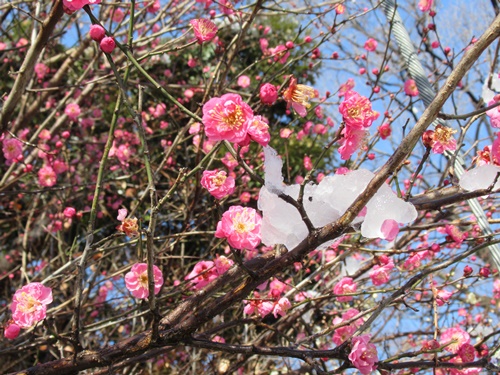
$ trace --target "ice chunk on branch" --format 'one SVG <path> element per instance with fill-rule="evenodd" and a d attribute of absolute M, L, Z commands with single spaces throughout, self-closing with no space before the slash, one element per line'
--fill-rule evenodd
<path fill-rule="evenodd" d="M 306 226 L 296 208 L 277 196 L 281 192 L 295 199 L 299 198 L 300 184 L 287 186 L 283 184 L 283 178 L 281 173 L 282 163 L 280 158 L 272 148 L 265 147 L 265 185 L 261 189 L 258 204 L 263 214 L 262 231 L 262 242 L 267 245 L 283 244 L 289 249 L 293 248 L 306 238 L 308 231 Z M 314 227 L 320 227 L 335 221 L 339 218 L 363 191 L 374 175 L 371 171 L 360 169 L 343 175 L 326 176 L 318 185 L 309 184 L 305 185 L 303 202 L 305 210 Z M 393 220 L 399 223 L 407 223 L 416 219 L 417 213 L 413 205 L 397 197 L 388 185 L 384 184 L 371 199 L 353 223 L 361 223 L 361 234 L 368 238 L 385 238 L 382 228 L 385 220 Z"/>
<path fill-rule="evenodd" d="M 500 189 L 500 167 L 490 164 L 486 164 L 481 166 L 477 167 L 466 172 L 461 176 L 459 184 L 464 190 L 471 191 L 487 189 L 492 187 L 493 183 L 496 182 L 492 190 L 493 191 Z"/>

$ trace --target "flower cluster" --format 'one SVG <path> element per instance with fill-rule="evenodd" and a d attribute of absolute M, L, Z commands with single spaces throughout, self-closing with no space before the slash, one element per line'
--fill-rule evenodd
<path fill-rule="evenodd" d="M 119 209 L 117 219 L 123 223 L 115 228 L 124 233 L 129 237 L 135 237 L 139 235 L 139 229 L 137 221 L 137 218 L 128 218 L 127 215 L 127 209 Z"/>
<path fill-rule="evenodd" d="M 434 130 L 428 130 L 424 132 L 422 136 L 422 140 L 425 146 L 432 149 L 433 153 L 441 154 L 445 151 L 448 150 L 452 151 L 456 149 L 457 145 L 456 140 L 452 137 L 456 130 L 446 126 L 439 124 L 437 124 Z"/>
<path fill-rule="evenodd" d="M 357 285 L 352 278 L 348 277 L 344 277 L 335 285 L 333 290 L 334 292 L 337 296 L 337 301 L 342 302 L 347 302 L 352 300 L 354 296 L 343 296 L 341 295 L 346 294 L 355 293 L 357 289 Z"/>
<path fill-rule="evenodd" d="M 249 105 L 243 101 L 240 95 L 234 94 L 226 94 L 219 97 L 210 99 L 203 107 L 203 122 L 205 129 L 205 133 L 210 141 L 219 141 L 224 140 L 243 145 L 249 144 L 250 140 L 254 140 L 265 147 L 270 139 L 268 126 L 259 115 L 254 117 L 253 112 Z"/>
<path fill-rule="evenodd" d="M 340 104 L 339 109 L 340 114 L 342 115 L 345 126 L 341 133 L 342 137 L 339 141 L 341 145 L 338 150 L 343 160 L 349 159 L 354 152 L 363 144 L 367 136 L 366 129 L 372 125 L 373 121 L 377 119 L 379 115 L 378 113 L 372 110 L 372 106 L 370 100 L 354 91 L 347 91 L 344 96 L 344 101 Z"/>
<path fill-rule="evenodd" d="M 201 261 L 196 264 L 193 269 L 184 279 L 187 280 L 192 284 L 193 289 L 201 289 L 220 276 L 233 266 L 234 262 L 230 259 L 224 256 L 219 256 L 213 261 Z"/>
<path fill-rule="evenodd" d="M 335 317 L 332 322 L 334 326 L 339 325 L 343 323 L 344 325 L 335 329 L 334 334 L 332 340 L 336 345 L 340 345 L 353 335 L 358 328 L 364 323 L 364 319 L 360 318 L 349 324 L 345 324 L 344 322 L 350 321 L 352 319 L 360 313 L 357 309 L 349 308 L 341 317 Z"/>
<path fill-rule="evenodd" d="M 378 259 L 379 264 L 376 265 L 370 270 L 369 275 L 374 285 L 377 286 L 387 283 L 389 280 L 391 271 L 394 267 L 394 263 L 393 260 L 385 255 L 381 255 Z"/>
<path fill-rule="evenodd" d="M 376 369 L 376 364 L 378 361 L 378 355 L 377 350 L 374 344 L 369 343 L 371 337 L 367 334 L 357 336 L 352 339 L 351 351 L 348 357 L 352 363 L 363 375 L 367 375 Z"/>

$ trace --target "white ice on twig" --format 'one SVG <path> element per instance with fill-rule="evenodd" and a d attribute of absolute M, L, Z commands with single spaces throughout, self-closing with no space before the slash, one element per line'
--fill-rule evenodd
<path fill-rule="evenodd" d="M 264 150 L 265 158 L 265 185 L 261 189 L 258 204 L 263 214 L 262 231 L 262 242 L 267 245 L 284 244 L 288 249 L 292 249 L 300 243 L 308 235 L 308 230 L 297 209 L 277 196 L 281 191 L 294 199 L 298 198 L 301 185 L 297 184 L 288 186 L 283 184 L 283 177 L 281 172 L 282 164 L 281 159 L 272 148 L 266 146 Z M 303 203 L 306 212 L 314 227 L 320 227 L 333 222 L 339 218 L 362 192 L 374 176 L 372 172 L 363 169 L 359 169 L 343 175 L 334 175 L 325 177 L 317 186 L 311 183 L 305 185 Z M 407 223 L 416 219 L 417 212 L 413 205 L 398 198 L 388 185 L 384 184 L 366 205 L 364 216 L 358 215 L 353 224 L 361 223 L 361 234 L 368 238 L 384 238 L 381 228 L 383 222 L 389 218 L 399 223 Z M 326 248 L 329 244 L 323 244 L 320 248 Z"/>
<path fill-rule="evenodd" d="M 486 165 L 479 166 L 466 172 L 461 176 L 459 184 L 464 190 L 471 191 L 487 189 L 493 184 L 498 173 L 500 173 L 500 167 L 494 165 L 488 164 L 484 164 Z M 500 189 L 500 176 L 496 182 L 492 190 L 496 190 Z"/>

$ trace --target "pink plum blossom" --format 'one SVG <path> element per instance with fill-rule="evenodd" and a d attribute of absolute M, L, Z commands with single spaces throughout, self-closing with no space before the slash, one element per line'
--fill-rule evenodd
<path fill-rule="evenodd" d="M 240 77 L 239 75 L 237 82 L 238 86 L 242 88 L 246 88 L 250 86 L 251 82 L 250 78 L 249 77 L 245 75 L 241 75 Z"/>
<path fill-rule="evenodd" d="M 265 120 L 262 116 L 254 116 L 249 122 L 248 131 L 248 135 L 250 139 L 255 141 L 262 146 L 267 146 L 270 140 L 269 126 Z"/>
<path fill-rule="evenodd" d="M 350 158 L 355 151 L 360 148 L 361 145 L 365 143 L 368 135 L 368 132 L 362 129 L 348 127 L 346 126 L 341 133 L 343 137 L 339 140 L 340 146 L 338 149 L 342 160 L 346 160 Z"/>
<path fill-rule="evenodd" d="M 12 313 L 12 317 L 14 321 L 19 327 L 24 328 L 30 327 L 41 320 L 45 319 L 46 315 L 47 305 L 53 301 L 52 293 L 52 289 L 38 282 L 34 282 L 24 286 L 20 289 L 16 291 L 13 297 L 13 301 L 10 307 Z"/>
<path fill-rule="evenodd" d="M 341 97 L 345 95 L 345 94 L 353 89 L 355 85 L 355 83 L 354 79 L 350 78 L 347 81 L 341 85 L 338 92 L 338 96 Z"/>
<path fill-rule="evenodd" d="M 249 121 L 254 117 L 253 112 L 249 105 L 242 101 L 241 96 L 234 94 L 226 94 L 219 97 L 210 99 L 203 107 L 203 122 L 206 134 L 209 140 L 214 141 L 226 140 L 231 142 L 238 143 L 244 141 L 247 135 L 247 130 L 249 125 Z"/>
<path fill-rule="evenodd" d="M 2 148 L 3 153 L 6 160 L 11 162 L 16 160 L 22 157 L 22 144 L 18 139 L 14 138 L 5 138 L 2 142 L 3 145 Z"/>
<path fill-rule="evenodd" d="M 224 256 L 217 256 L 214 262 L 215 270 L 216 268 L 217 273 L 219 276 L 223 274 L 228 270 L 234 265 L 234 261 Z"/>
<path fill-rule="evenodd" d="M 215 234 L 216 238 L 226 238 L 230 246 L 236 249 L 254 249 L 261 243 L 261 223 L 262 219 L 255 209 L 249 207 L 235 206 L 231 206 L 223 215 L 221 221 L 217 224 L 217 228 Z"/>
<path fill-rule="evenodd" d="M 346 127 L 361 129 L 370 127 L 375 119 L 378 118 L 378 114 L 372 110 L 372 106 L 370 100 L 354 91 L 346 92 L 344 101 L 339 105 L 339 112 L 343 117 Z"/>
<path fill-rule="evenodd" d="M 385 140 L 386 139 L 391 135 L 392 131 L 391 127 L 389 123 L 385 123 L 378 127 L 378 131 L 381 139 Z"/>
<path fill-rule="evenodd" d="M 457 131 L 449 127 L 438 124 L 435 128 L 433 138 L 434 144 L 433 142 L 432 151 L 435 153 L 441 154 L 447 150 L 454 151 L 457 146 L 456 140 L 453 138 L 453 134 Z"/>
<path fill-rule="evenodd" d="M 71 207 L 66 207 L 63 212 L 63 215 L 67 218 L 72 218 L 76 213 L 76 212 L 75 208 Z"/>
<path fill-rule="evenodd" d="M 392 219 L 387 219 L 382 223 L 381 230 L 384 239 L 388 241 L 393 241 L 396 237 L 399 232 L 399 226 L 398 222 Z"/>
<path fill-rule="evenodd" d="M 212 281 L 216 279 L 219 275 L 213 261 L 200 261 L 195 265 L 193 269 L 185 278 L 193 284 L 193 289 L 202 289 Z"/>
<path fill-rule="evenodd" d="M 470 335 L 459 327 L 452 327 L 442 331 L 439 342 L 441 345 L 448 344 L 444 349 L 452 353 L 456 354 L 459 350 L 462 345 L 470 343 Z"/>
<path fill-rule="evenodd" d="M 377 350 L 374 344 L 369 343 L 370 339 L 370 335 L 365 334 L 363 335 L 357 336 L 352 339 L 351 351 L 348 357 L 352 363 L 363 375 L 367 375 L 376 369 L 376 364 L 378 361 L 378 357 Z"/>
<path fill-rule="evenodd" d="M 291 305 L 290 301 L 285 297 L 281 297 L 275 304 L 273 308 L 273 314 L 275 318 L 277 318 L 279 314 L 281 316 L 285 316 L 287 311 L 290 309 Z"/>
<path fill-rule="evenodd" d="M 371 38 L 370 38 L 365 42 L 364 47 L 364 49 L 371 52 L 375 51 L 377 47 L 378 43 L 375 39 Z"/>
<path fill-rule="evenodd" d="M 409 96 L 415 97 L 419 95 L 418 89 L 416 83 L 413 79 L 408 79 L 404 84 L 404 92 Z"/>
<path fill-rule="evenodd" d="M 257 312 L 259 316 L 264 317 L 273 311 L 275 305 L 270 301 L 260 299 L 260 296 L 258 292 L 254 292 L 254 299 L 250 300 L 243 300 L 244 305 L 245 304 L 243 312 L 247 315 L 251 315 Z"/>
<path fill-rule="evenodd" d="M 73 121 L 77 121 L 79 114 L 80 116 L 81 111 L 80 106 L 76 103 L 68 103 L 65 109 L 65 114 Z"/>
<path fill-rule="evenodd" d="M 50 68 L 44 64 L 42 63 L 37 63 L 34 68 L 34 70 L 37 76 L 37 78 L 41 80 L 44 79 L 46 75 L 50 72 Z"/>
<path fill-rule="evenodd" d="M 495 128 L 500 128 L 500 106 L 498 106 L 494 108 L 487 111 L 486 110 L 486 115 L 490 117 L 491 126 Z M 500 98 L 500 96 L 496 95 L 489 103 L 488 101 L 488 106 L 490 106 L 499 102 Z"/>
<path fill-rule="evenodd" d="M 125 283 L 127 288 L 131 293 L 134 297 L 142 299 L 149 297 L 148 276 L 148 271 L 147 273 L 148 265 L 145 263 L 137 263 L 132 266 L 130 271 L 125 275 Z M 159 293 L 164 281 L 161 270 L 155 265 L 153 265 L 154 285 L 154 293 L 155 295 Z"/>
<path fill-rule="evenodd" d="M 102 0 L 63 0 L 63 4 L 66 9 L 71 12 L 72 12 L 76 11 L 82 8 L 86 5 L 95 4 L 100 4 Z"/>
<path fill-rule="evenodd" d="M 227 175 L 226 171 L 212 170 L 204 170 L 201 180 L 201 184 L 204 188 L 208 190 L 211 195 L 218 199 L 221 199 L 233 193 L 235 189 L 235 181 L 233 177 Z"/>
<path fill-rule="evenodd" d="M 310 105 L 309 100 L 317 97 L 318 93 L 312 87 L 305 85 L 297 84 L 297 80 L 292 76 L 290 80 L 289 86 L 283 93 L 283 97 L 288 104 L 292 106 L 292 107 L 299 116 L 304 117 L 307 115 L 307 108 L 310 108 L 311 104 Z"/>
<path fill-rule="evenodd" d="M 344 277 L 335 285 L 333 290 L 334 292 L 337 296 L 337 301 L 342 302 L 347 302 L 352 300 L 354 296 L 342 296 L 343 294 L 350 293 L 355 293 L 357 289 L 357 285 L 353 280 L 352 278 L 348 277 Z"/>
<path fill-rule="evenodd" d="M 194 19 L 189 22 L 193 28 L 194 33 L 198 43 L 201 44 L 205 42 L 211 41 L 216 35 L 218 31 L 217 26 L 211 20 L 207 19 L 199 18 L 201 19 Z"/>
<path fill-rule="evenodd" d="M 55 185 L 57 181 L 57 176 L 55 172 L 51 166 L 47 165 L 43 166 L 38 172 L 38 182 L 40 186 L 47 187 L 51 187 Z"/>

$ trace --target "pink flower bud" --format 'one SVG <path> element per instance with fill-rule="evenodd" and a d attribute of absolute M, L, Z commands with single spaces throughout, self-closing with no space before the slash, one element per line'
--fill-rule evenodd
<path fill-rule="evenodd" d="M 4 335 L 7 339 L 11 340 L 16 339 L 20 332 L 20 328 L 17 324 L 13 323 L 7 326 L 4 331 Z"/>
<path fill-rule="evenodd" d="M 277 100 L 278 96 L 277 87 L 269 83 L 264 83 L 260 88 L 260 98 L 263 104 L 272 105 Z"/>
<path fill-rule="evenodd" d="M 100 42 L 100 47 L 103 52 L 107 53 L 111 53 L 114 49 L 116 45 L 116 44 L 113 38 L 111 37 L 104 37 Z"/>
<path fill-rule="evenodd" d="M 98 25 L 91 25 L 89 32 L 90 37 L 95 41 L 99 41 L 100 42 L 105 36 L 105 30 L 102 26 Z"/>
<path fill-rule="evenodd" d="M 66 207 L 63 212 L 64 216 L 67 218 L 72 218 L 76 213 L 76 212 L 75 208 L 71 207 Z"/>

